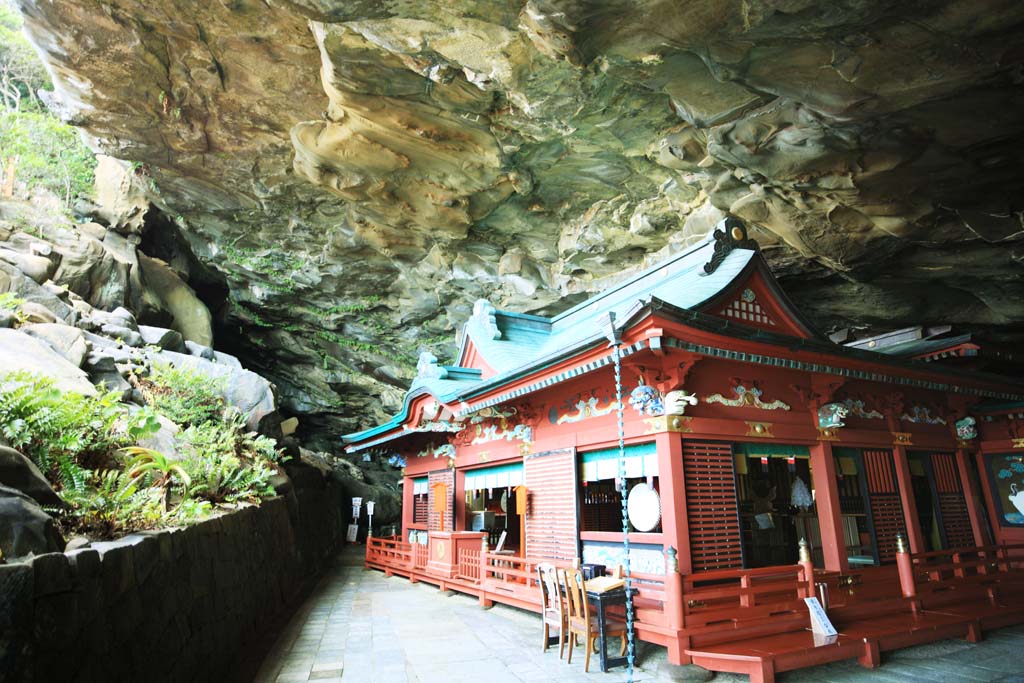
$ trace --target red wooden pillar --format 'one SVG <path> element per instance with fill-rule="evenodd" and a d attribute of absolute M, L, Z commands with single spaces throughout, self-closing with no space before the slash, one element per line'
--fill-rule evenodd
<path fill-rule="evenodd" d="M 901 445 L 894 445 L 893 452 L 897 483 L 903 508 L 905 526 L 911 553 L 925 552 L 925 546 L 918 516 L 907 452 L 905 447 Z"/>
<path fill-rule="evenodd" d="M 662 531 L 664 546 L 676 548 L 679 572 L 686 575 L 692 572 L 692 564 L 690 548 L 683 466 L 682 443 L 680 434 L 672 432 L 661 432 L 655 436 L 656 443 L 662 512 Z"/>
<path fill-rule="evenodd" d="M 690 641 L 679 633 L 683 626 L 683 594 L 681 574 L 692 573 L 692 563 L 689 539 L 689 525 L 687 513 L 681 436 L 677 433 L 665 431 L 655 435 L 657 452 L 662 511 L 662 530 L 663 542 L 666 552 L 665 610 L 669 626 L 675 636 L 667 645 L 669 661 L 674 664 L 686 664 L 690 661 L 684 652 Z"/>
<path fill-rule="evenodd" d="M 956 452 L 956 460 L 961 486 L 971 525 L 975 546 L 983 546 L 988 544 L 984 527 L 984 522 L 980 513 L 978 495 L 970 475 L 968 459 L 969 455 L 964 449 L 958 448 Z"/>
<path fill-rule="evenodd" d="M 413 477 L 406 475 L 403 479 L 402 504 L 402 521 L 401 538 L 404 540 L 408 539 L 408 532 L 410 527 L 414 522 L 414 486 Z"/>
<path fill-rule="evenodd" d="M 819 526 L 823 549 L 825 570 L 844 572 L 848 571 L 848 563 L 843 532 L 835 463 L 830 442 L 824 441 L 810 447 L 810 460 Z"/>

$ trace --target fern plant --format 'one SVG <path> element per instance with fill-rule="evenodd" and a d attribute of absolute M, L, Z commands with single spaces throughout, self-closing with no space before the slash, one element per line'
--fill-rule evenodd
<path fill-rule="evenodd" d="M 223 380 L 210 378 L 186 368 L 179 368 L 163 363 L 154 363 L 146 377 L 135 378 L 135 383 L 141 391 L 147 403 L 169 419 L 182 426 L 200 425 L 218 421 L 225 408 L 225 402 L 221 394 Z"/>
<path fill-rule="evenodd" d="M 54 482 L 62 482 L 60 460 L 65 457 L 86 470 L 110 466 L 113 451 L 127 443 L 129 437 L 117 426 L 123 412 L 117 392 L 110 392 L 91 397 L 58 390 L 50 379 L 23 372 L 16 372 L 0 376 L 0 432 L 10 446 L 23 452 Z"/>
<path fill-rule="evenodd" d="M 76 519 L 79 529 L 106 537 L 112 536 L 124 528 L 133 528 L 133 521 L 139 516 L 149 497 L 148 493 L 140 493 L 136 482 L 124 472 L 116 470 L 106 470 L 93 473 L 88 486 L 80 490 L 64 490 L 61 495 L 70 507 L 70 515 Z"/>

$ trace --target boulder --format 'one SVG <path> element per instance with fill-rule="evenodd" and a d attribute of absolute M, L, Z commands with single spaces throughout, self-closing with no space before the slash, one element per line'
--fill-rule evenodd
<path fill-rule="evenodd" d="M 5 310 L 0 310 L 0 328 L 9 328 L 14 326 L 15 322 L 15 317 L 13 313 Z"/>
<path fill-rule="evenodd" d="M 145 190 L 145 182 L 127 162 L 105 155 L 97 155 L 96 180 L 96 194 L 95 201 L 98 206 L 97 215 L 114 230 L 127 234 L 142 232 L 145 215 L 150 208 L 150 203 Z"/>
<path fill-rule="evenodd" d="M 36 302 L 28 301 L 21 304 L 19 308 L 19 312 L 28 323 L 55 323 L 58 317 L 48 308 L 42 304 Z"/>
<path fill-rule="evenodd" d="M 19 331 L 8 329 L 0 329 L 0 366 L 5 372 L 21 370 L 48 377 L 54 380 L 56 387 L 63 391 L 70 391 L 86 395 L 95 395 L 96 391 L 90 382 L 86 373 L 53 350 L 47 343 Z"/>
<path fill-rule="evenodd" d="M 176 367 L 188 369 L 210 377 L 223 378 L 223 386 L 222 395 L 228 405 L 238 408 L 245 415 L 248 428 L 257 431 L 261 420 L 275 411 L 276 407 L 272 385 L 264 378 L 252 372 L 208 360 L 198 356 L 181 354 L 169 351 L 164 351 L 152 355 L 153 362 L 164 362 Z"/>
<path fill-rule="evenodd" d="M 67 287 L 97 308 L 107 310 L 126 303 L 138 265 L 133 245 L 127 250 L 120 249 L 118 245 L 108 245 L 104 240 L 106 230 L 99 226 L 84 229 L 66 226 L 61 230 L 47 230 L 45 234 L 59 258 L 59 266 L 53 274 L 52 279 L 59 284 Z"/>
<path fill-rule="evenodd" d="M 42 284 L 49 279 L 55 269 L 55 265 L 50 259 L 43 256 L 29 253 L 22 253 L 0 246 L 0 259 L 16 267 L 23 273 L 38 284 Z"/>
<path fill-rule="evenodd" d="M 0 485 L 0 550 L 6 558 L 22 557 L 30 554 L 37 555 L 54 552 L 62 552 L 66 545 L 54 522 L 31 497 L 13 488 Z"/>
<path fill-rule="evenodd" d="M 211 347 L 197 343 L 191 340 L 188 340 L 184 343 L 189 354 L 208 360 L 212 361 L 216 360 L 216 352 Z"/>
<path fill-rule="evenodd" d="M 0 446 L 0 484 L 17 490 L 29 496 L 41 505 L 55 507 L 63 507 L 63 502 L 52 488 L 47 480 L 32 461 L 21 453 L 11 448 Z"/>
<path fill-rule="evenodd" d="M 120 306 L 109 312 L 109 317 L 114 319 L 112 322 L 121 326 L 138 331 L 138 326 L 136 318 L 134 314 L 126 308 Z"/>
<path fill-rule="evenodd" d="M 144 342 L 143 338 L 140 333 L 128 327 L 110 323 L 102 325 L 100 329 L 103 334 L 116 340 L 119 340 L 128 346 L 137 347 L 143 346 Z"/>
<path fill-rule="evenodd" d="M 145 344 L 158 346 L 166 350 L 181 352 L 185 350 L 184 339 L 179 331 L 163 328 L 141 325 L 139 325 L 139 332 L 142 337 Z"/>
<path fill-rule="evenodd" d="M 232 355 L 214 350 L 213 352 L 214 358 L 219 364 L 224 364 L 239 369 L 244 369 L 238 358 Z"/>
<path fill-rule="evenodd" d="M 205 304 L 198 298 L 193 290 L 166 264 L 158 259 L 148 257 L 140 253 L 139 260 L 142 274 L 147 288 L 157 296 L 165 309 L 173 316 L 172 328 L 180 332 L 185 339 L 207 346 L 213 344 L 212 317 Z"/>
<path fill-rule="evenodd" d="M 56 352 L 77 367 L 81 368 L 90 349 L 83 332 L 77 328 L 67 325 L 52 323 L 38 323 L 22 326 L 20 331 L 33 337 L 43 340 Z"/>
<path fill-rule="evenodd" d="M 18 268 L 0 259 L 0 292 L 10 292 L 29 303 L 37 304 L 47 309 L 52 313 L 54 318 L 66 321 L 75 319 L 75 314 L 69 306 L 52 293 L 21 272 Z M 52 322 L 52 320 L 36 320 L 36 322 Z"/>
<path fill-rule="evenodd" d="M 180 429 L 175 423 L 159 414 L 157 418 L 160 423 L 160 430 L 154 434 L 138 441 L 139 446 L 157 451 L 171 459 L 178 459 L 179 455 L 177 447 L 176 439 Z"/>
<path fill-rule="evenodd" d="M 98 365 L 92 366 L 87 366 L 88 375 L 89 379 L 95 386 L 100 387 L 105 391 L 118 391 L 121 401 L 128 401 L 132 395 L 133 388 L 117 369 L 108 369 L 106 361 L 110 360 L 110 365 L 113 365 L 112 359 L 105 357 Z"/>

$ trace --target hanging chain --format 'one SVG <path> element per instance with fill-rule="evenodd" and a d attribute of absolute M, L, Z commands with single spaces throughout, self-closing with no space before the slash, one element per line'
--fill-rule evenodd
<path fill-rule="evenodd" d="M 627 683 L 633 683 L 635 654 L 634 635 L 634 622 L 630 558 L 629 533 L 629 524 L 627 502 L 626 465 L 624 447 L 624 411 L 621 373 L 620 342 L 614 342 L 613 352 L 615 385 L 617 405 L 618 445 L 619 452 L 618 465 L 618 474 L 620 485 L 626 598 L 626 630 L 628 642 L 627 651 Z"/>

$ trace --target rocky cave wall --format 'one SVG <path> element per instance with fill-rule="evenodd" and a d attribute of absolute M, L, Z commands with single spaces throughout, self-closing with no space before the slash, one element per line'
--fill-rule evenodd
<path fill-rule="evenodd" d="M 1007 0 L 900 3 L 877 0 L 656 0 L 485 2 L 284 0 L 196 3 L 184 0 L 19 0 L 29 33 L 50 67 L 57 90 L 50 104 L 108 155 L 130 161 L 138 190 L 180 233 L 221 300 L 216 308 L 222 343 L 276 383 L 284 409 L 302 415 L 308 436 L 333 444 L 338 433 L 368 425 L 395 411 L 421 347 L 452 360 L 454 330 L 478 296 L 515 311 L 552 312 L 697 239 L 727 211 L 749 222 L 789 293 L 822 329 L 847 326 L 884 329 L 911 323 L 948 322 L 1020 332 L 1024 303 L 1020 159 L 1024 138 L 1024 4 Z"/>

